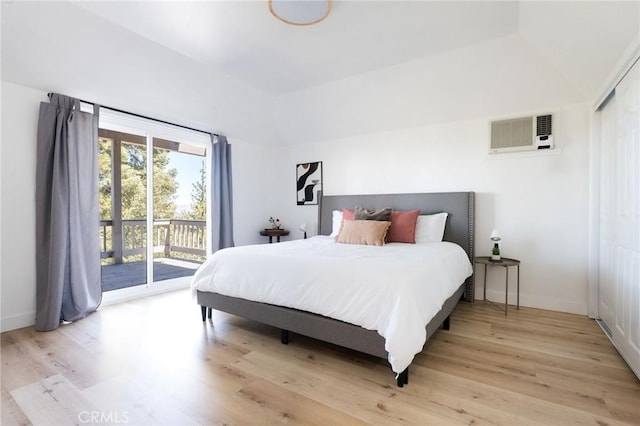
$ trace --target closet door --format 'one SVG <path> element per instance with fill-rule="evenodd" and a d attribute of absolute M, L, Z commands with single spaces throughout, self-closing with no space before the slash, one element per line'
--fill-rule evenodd
<path fill-rule="evenodd" d="M 619 177 L 616 171 L 619 167 L 617 153 L 616 120 L 616 99 L 614 95 L 600 112 L 601 126 L 600 179 L 600 245 L 599 286 L 598 311 L 599 317 L 606 325 L 610 329 L 614 323 L 616 278 L 616 245 L 615 218 L 617 189 L 619 185 L 617 181 Z"/>
<path fill-rule="evenodd" d="M 612 341 L 636 374 L 640 376 L 640 106 L 640 64 L 636 64 L 615 89 L 615 95 L 602 110 L 601 116 L 602 122 L 600 202 L 600 268 L 599 315 L 610 331 Z"/>

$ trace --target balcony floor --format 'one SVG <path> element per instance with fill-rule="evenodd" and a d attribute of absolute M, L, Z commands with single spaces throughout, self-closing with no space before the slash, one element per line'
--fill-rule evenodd
<path fill-rule="evenodd" d="M 146 261 L 140 261 L 111 265 L 106 265 L 102 266 L 102 286 L 103 292 L 115 290 L 145 284 L 147 280 L 146 275 Z M 179 277 L 192 276 L 201 264 L 200 262 L 171 258 L 159 258 L 154 261 L 154 279 L 156 282 Z"/>

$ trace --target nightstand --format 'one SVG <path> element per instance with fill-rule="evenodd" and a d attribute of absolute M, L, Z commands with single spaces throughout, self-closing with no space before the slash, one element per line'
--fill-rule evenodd
<path fill-rule="evenodd" d="M 280 242 L 280 237 L 289 235 L 290 231 L 283 229 L 265 229 L 260 231 L 260 235 L 263 236 L 268 236 L 269 238 L 269 243 L 272 243 L 273 236 L 277 238 L 277 242 Z"/>
<path fill-rule="evenodd" d="M 508 288 L 509 284 L 508 273 L 508 268 L 512 266 L 517 266 L 517 302 L 516 309 L 519 309 L 519 284 L 520 260 L 507 258 L 502 258 L 499 260 L 491 260 L 491 257 L 486 256 L 474 257 L 474 263 L 479 264 L 485 264 L 484 277 L 484 281 L 483 283 L 484 287 L 483 296 L 485 301 L 488 301 L 501 310 L 507 315 L 508 297 Z M 486 286 L 487 266 L 500 266 L 505 268 L 505 304 L 503 309 L 496 303 L 486 299 Z"/>

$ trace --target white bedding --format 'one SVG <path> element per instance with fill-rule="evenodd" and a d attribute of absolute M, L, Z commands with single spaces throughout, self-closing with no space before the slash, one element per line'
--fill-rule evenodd
<path fill-rule="evenodd" d="M 385 338 L 385 348 L 389 354 L 388 358 L 394 372 L 399 373 L 409 366 L 415 355 L 421 351 L 426 340 L 426 325 L 441 308 L 443 304 L 472 272 L 472 266 L 465 251 L 456 244 L 445 242 L 418 244 L 391 243 L 382 247 L 341 244 L 335 243 L 332 237 L 318 236 L 308 239 L 272 244 L 244 246 L 221 250 L 213 254 L 198 270 L 192 280 L 193 295 L 198 290 L 309 311 L 376 331 Z"/>

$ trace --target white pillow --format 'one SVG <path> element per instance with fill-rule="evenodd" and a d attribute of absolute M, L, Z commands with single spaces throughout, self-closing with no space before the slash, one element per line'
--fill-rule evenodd
<path fill-rule="evenodd" d="M 332 231 L 330 235 L 330 236 L 335 238 L 339 233 L 341 226 L 343 218 L 343 214 L 341 210 L 334 210 L 333 212 L 332 225 Z"/>
<path fill-rule="evenodd" d="M 448 213 L 437 213 L 439 214 L 427 215 L 420 215 L 417 219 L 415 233 L 415 242 L 420 243 L 441 242 L 443 238 Z"/>

